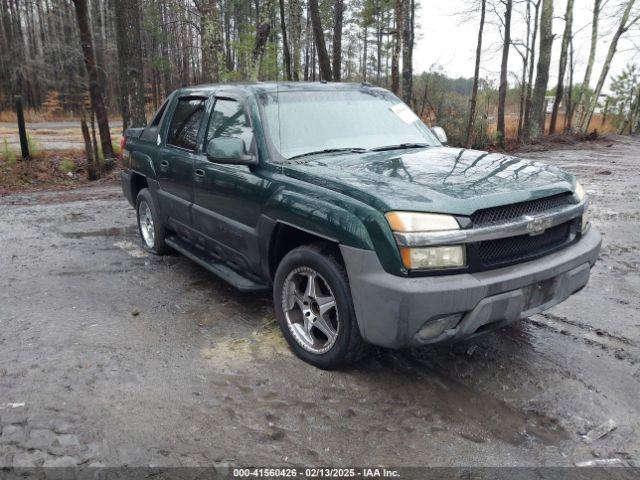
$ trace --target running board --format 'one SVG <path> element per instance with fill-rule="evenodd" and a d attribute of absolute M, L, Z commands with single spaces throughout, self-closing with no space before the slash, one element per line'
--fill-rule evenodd
<path fill-rule="evenodd" d="M 176 236 L 170 235 L 165 238 L 165 243 L 172 248 L 191 260 L 197 263 L 209 271 L 230 284 L 238 290 L 242 292 L 253 292 L 270 290 L 268 286 L 254 281 L 244 276 L 220 262 L 207 252 Z"/>

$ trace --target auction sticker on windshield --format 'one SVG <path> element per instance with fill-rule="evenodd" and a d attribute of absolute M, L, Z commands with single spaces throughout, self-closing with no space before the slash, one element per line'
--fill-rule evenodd
<path fill-rule="evenodd" d="M 406 104 L 400 103 L 390 107 L 390 110 L 406 123 L 410 124 L 418 120 L 417 116 Z"/>

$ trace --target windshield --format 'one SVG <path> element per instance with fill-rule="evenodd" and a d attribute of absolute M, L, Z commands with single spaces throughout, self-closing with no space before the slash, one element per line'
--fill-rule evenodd
<path fill-rule="evenodd" d="M 398 145 L 402 148 L 413 144 L 433 146 L 441 145 L 433 134 L 409 108 L 390 92 L 378 90 L 365 89 L 345 91 L 286 91 L 277 93 L 263 94 L 260 98 L 271 141 L 280 154 L 287 159 L 325 150 L 349 149 L 366 150 Z"/>

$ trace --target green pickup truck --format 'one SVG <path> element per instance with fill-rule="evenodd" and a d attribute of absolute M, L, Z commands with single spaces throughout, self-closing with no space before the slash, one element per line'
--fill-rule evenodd
<path fill-rule="evenodd" d="M 125 196 L 136 209 L 142 246 L 156 255 L 175 249 L 244 292 L 272 290 L 276 316 L 287 342 L 300 358 L 323 369 L 338 368 L 363 356 L 367 344 L 398 348 L 467 339 L 550 308 L 584 287 L 600 251 L 601 235 L 587 221 L 587 196 L 573 176 L 554 167 L 501 154 L 446 147 L 446 136 L 440 127 L 429 128 L 390 91 L 364 84 L 326 83 L 259 83 L 242 85 L 210 85 L 184 88 L 172 93 L 145 128 L 129 128 L 124 135 L 122 186 Z"/>

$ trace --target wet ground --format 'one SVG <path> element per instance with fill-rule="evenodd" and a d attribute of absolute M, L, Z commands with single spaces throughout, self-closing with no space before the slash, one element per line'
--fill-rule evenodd
<path fill-rule="evenodd" d="M 325 373 L 294 359 L 276 328 L 269 295 L 240 294 L 182 256 L 150 257 L 139 248 L 133 212 L 115 186 L 9 196 L 0 200 L 0 465 L 210 465 L 222 462 L 243 465 L 564 465 L 600 460 L 636 466 L 640 463 L 640 244 L 640 140 L 625 139 L 583 150 L 527 153 L 577 173 L 592 199 L 592 223 L 604 233 L 603 251 L 588 286 L 582 292 L 544 314 L 466 344 L 399 352 L 379 350 L 348 371 Z"/>

